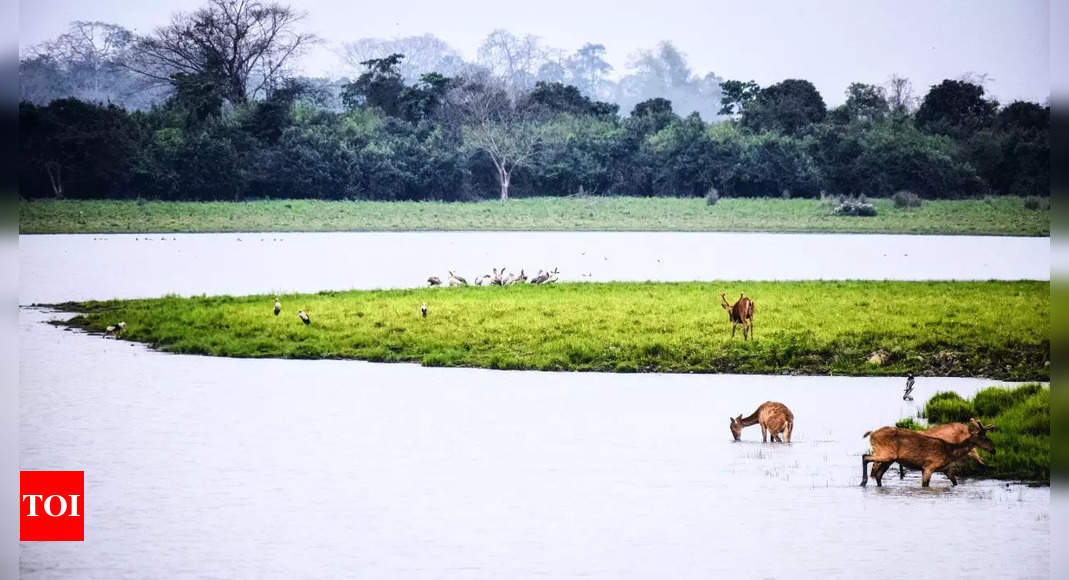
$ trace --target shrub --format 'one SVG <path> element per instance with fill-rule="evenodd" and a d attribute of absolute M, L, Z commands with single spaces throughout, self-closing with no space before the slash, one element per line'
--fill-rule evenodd
<path fill-rule="evenodd" d="M 1023 203 L 1025 208 L 1031 210 L 1044 210 L 1049 209 L 1049 200 L 1033 196 L 1028 196 Z"/>
<path fill-rule="evenodd" d="M 877 210 L 875 206 L 867 202 L 866 197 L 862 196 L 858 198 L 849 197 L 842 200 L 834 210 L 834 215 L 847 216 L 860 216 L 869 217 L 877 215 Z"/>
<path fill-rule="evenodd" d="M 973 405 L 963 399 L 954 392 L 945 392 L 934 395 L 925 406 L 925 415 L 931 425 L 952 422 L 967 422 L 976 415 Z"/>
<path fill-rule="evenodd" d="M 718 191 L 715 187 L 711 187 L 705 197 L 707 205 L 711 206 L 716 205 L 719 200 L 719 195 Z"/>
<path fill-rule="evenodd" d="M 899 428 L 914 430 L 922 430 L 926 427 L 923 426 L 911 417 L 907 417 L 896 422 L 895 426 Z"/>
<path fill-rule="evenodd" d="M 910 208 L 922 206 L 922 201 L 919 196 L 909 191 L 901 190 L 892 195 L 892 199 L 896 208 Z"/>

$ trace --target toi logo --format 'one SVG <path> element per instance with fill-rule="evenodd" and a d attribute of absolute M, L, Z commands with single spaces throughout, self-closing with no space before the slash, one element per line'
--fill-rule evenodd
<path fill-rule="evenodd" d="M 20 471 L 20 541 L 84 541 L 84 471 Z"/>

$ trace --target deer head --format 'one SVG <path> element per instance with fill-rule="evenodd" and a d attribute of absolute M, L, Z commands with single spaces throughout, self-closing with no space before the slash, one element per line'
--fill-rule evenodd
<path fill-rule="evenodd" d="M 970 436 L 968 440 L 976 446 L 988 451 L 994 454 L 996 451 L 993 442 L 987 436 L 988 432 L 995 430 L 995 427 L 991 425 L 985 425 L 980 421 L 975 418 L 971 418 L 969 428 Z"/>
<path fill-rule="evenodd" d="M 740 441 L 741 433 L 743 426 L 741 422 L 742 416 L 741 414 L 737 417 L 730 417 L 730 430 L 735 441 Z"/>
<path fill-rule="evenodd" d="M 721 301 L 721 305 L 723 309 L 727 310 L 731 310 L 731 306 L 726 299 L 725 293 L 720 293 Z"/>

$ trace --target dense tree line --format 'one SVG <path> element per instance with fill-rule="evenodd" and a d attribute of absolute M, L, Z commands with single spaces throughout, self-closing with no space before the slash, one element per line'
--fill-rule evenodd
<path fill-rule="evenodd" d="M 83 98 L 28 98 L 19 105 L 20 192 L 23 197 L 209 199 L 292 198 L 407 200 L 465 200 L 515 196 L 612 195 L 703 196 L 713 188 L 725 196 L 889 195 L 905 189 L 927 198 L 953 198 L 992 194 L 1047 195 L 1049 190 L 1049 108 L 1023 101 L 1003 106 L 985 96 L 982 83 L 947 79 L 916 100 L 907 79 L 895 76 L 884 86 L 851 84 L 844 104 L 830 110 L 811 82 L 794 78 L 763 87 L 753 82 L 694 77 L 670 44 L 642 55 L 640 70 L 617 83 L 615 98 L 606 101 L 604 47 L 588 44 L 573 55 L 552 60 L 536 39 L 495 31 L 479 51 L 482 66 L 467 66 L 431 36 L 405 44 L 416 50 L 416 64 L 434 70 L 419 75 L 403 53 L 379 54 L 382 42 L 347 46 L 350 57 L 365 55 L 358 77 L 331 85 L 293 76 L 287 60 L 315 38 L 294 31 L 301 16 L 281 6 L 248 0 L 209 0 L 209 5 L 142 39 L 103 23 L 80 23 L 46 51 L 22 62 L 24 96 L 47 67 L 66 62 L 61 75 Z M 105 86 L 133 85 L 135 77 L 166 84 L 156 105 L 129 110 L 93 97 Z M 651 93 L 663 95 L 630 103 L 619 95 Z"/>

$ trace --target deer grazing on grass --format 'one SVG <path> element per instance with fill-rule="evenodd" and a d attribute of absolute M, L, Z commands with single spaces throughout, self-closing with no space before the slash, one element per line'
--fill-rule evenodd
<path fill-rule="evenodd" d="M 745 341 L 753 334 L 753 325 L 754 303 L 751 299 L 745 297 L 744 293 L 740 293 L 740 299 L 733 305 L 729 304 L 724 293 L 721 293 L 722 307 L 729 312 L 729 319 L 732 324 L 732 338 L 734 338 L 737 327 L 741 324 L 743 328 L 744 336 Z"/>
<path fill-rule="evenodd" d="M 929 487 L 931 477 L 935 471 L 944 471 L 948 465 L 966 455 L 976 447 L 995 453 L 995 447 L 986 434 L 995 427 L 982 424 L 974 418 L 970 420 L 968 437 L 960 442 L 952 443 L 938 437 L 921 432 L 889 426 L 865 433 L 862 437 L 869 437 L 873 452 L 862 456 L 862 487 L 867 484 L 868 476 L 867 463 L 878 462 L 882 464 L 874 476 L 878 486 L 882 486 L 882 476 L 892 462 L 897 461 L 902 464 L 922 469 L 922 487 Z M 951 478 L 952 484 L 957 483 Z"/>
<path fill-rule="evenodd" d="M 920 432 L 945 440 L 951 443 L 959 443 L 968 439 L 970 433 L 967 424 L 955 422 L 936 426 Z M 879 471 L 881 479 L 886 469 L 882 468 L 883 463 L 873 462 L 870 473 L 874 479 Z M 966 454 L 981 465 L 987 466 L 974 447 Z M 949 467 L 942 472 L 949 478 L 953 485 L 957 485 L 956 479 Z M 900 479 L 904 479 L 906 467 L 899 461 L 899 471 Z M 977 424 L 983 426 L 988 432 L 995 428 L 977 420 Z"/>
<path fill-rule="evenodd" d="M 790 443 L 794 424 L 794 415 L 783 403 L 769 401 L 760 405 L 754 413 L 747 417 L 740 415 L 730 419 L 730 429 L 735 441 L 740 441 L 742 428 L 756 424 L 760 424 L 762 435 L 762 442 L 767 442 L 769 434 L 773 442 L 784 442 L 779 435 L 785 433 L 787 443 Z"/>

